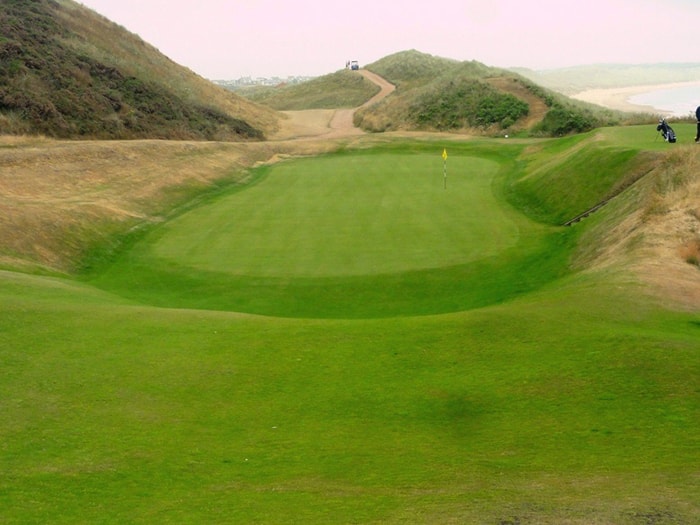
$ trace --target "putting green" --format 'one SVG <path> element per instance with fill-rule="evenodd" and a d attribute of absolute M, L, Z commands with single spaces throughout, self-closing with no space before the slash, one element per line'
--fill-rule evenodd
<path fill-rule="evenodd" d="M 446 189 L 442 161 L 438 154 L 394 155 L 386 154 L 337 156 L 294 162 L 274 167 L 264 181 L 246 191 L 230 195 L 209 206 L 197 209 L 168 224 L 151 249 L 155 257 L 201 270 L 256 276 L 313 277 L 381 274 L 458 265 L 496 254 L 518 242 L 519 230 L 495 200 L 490 186 L 499 167 L 496 162 L 474 157 L 450 157 Z"/>
<path fill-rule="evenodd" d="M 567 245 L 562 230 L 537 224 L 518 213 L 502 198 L 502 174 L 519 150 L 491 149 L 466 145 L 449 157 L 446 188 L 440 149 L 379 148 L 362 152 L 348 152 L 281 164 L 261 169 L 255 184 L 225 194 L 154 229 L 102 274 L 93 277 L 96 285 L 143 303 L 172 307 L 216 309 L 289 317 L 332 317 L 359 318 L 430 314 L 464 310 L 498 302 L 541 286 L 566 272 Z"/>

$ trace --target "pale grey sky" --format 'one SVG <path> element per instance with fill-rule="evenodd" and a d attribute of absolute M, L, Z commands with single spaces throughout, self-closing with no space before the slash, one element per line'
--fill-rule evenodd
<path fill-rule="evenodd" d="M 460 0 L 424 1 L 412 0 L 356 0 L 345 2 L 329 0 L 78 0 L 83 4 L 140 36 L 174 61 L 209 79 L 229 79 L 247 76 L 323 75 L 343 68 L 347 59 L 366 64 L 396 52 L 411 49 L 458 60 L 476 60 L 490 66 L 544 69 L 596 63 L 617 63 L 700 62 L 700 0 Z"/>

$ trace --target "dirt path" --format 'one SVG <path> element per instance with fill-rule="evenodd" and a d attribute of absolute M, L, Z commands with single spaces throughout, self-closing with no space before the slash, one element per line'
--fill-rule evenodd
<path fill-rule="evenodd" d="M 360 129 L 355 127 L 353 121 L 354 113 L 359 109 L 377 103 L 395 90 L 395 86 L 380 76 L 367 70 L 359 70 L 359 74 L 379 86 L 380 90 L 376 95 L 362 105 L 356 108 L 329 110 L 320 109 L 315 110 L 287 111 L 282 113 L 288 117 L 282 122 L 280 130 L 270 138 L 274 141 L 298 139 L 316 139 L 320 138 L 331 139 L 363 135 L 365 133 Z"/>
<path fill-rule="evenodd" d="M 542 120 L 549 109 L 541 98 L 535 95 L 519 82 L 515 82 L 510 78 L 493 78 L 488 80 L 489 84 L 526 102 L 529 107 L 529 114 L 522 120 L 517 123 L 518 127 L 529 129 Z"/>

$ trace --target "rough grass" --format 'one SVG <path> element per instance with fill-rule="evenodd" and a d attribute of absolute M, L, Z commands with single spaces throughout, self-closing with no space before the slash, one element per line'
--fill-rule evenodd
<path fill-rule="evenodd" d="M 357 73 L 347 70 L 343 70 L 307 81 L 299 84 L 264 88 L 250 93 L 250 99 L 278 110 L 297 110 L 320 109 L 354 108 L 359 106 L 374 96 L 379 90 L 376 85 Z"/>
<path fill-rule="evenodd" d="M 510 93 L 504 93 L 484 82 L 461 79 L 457 81 L 452 80 L 438 86 L 418 99 L 412 109 L 411 114 L 414 125 L 419 127 L 437 129 L 442 131 L 466 128 L 490 127 L 497 124 L 502 129 L 506 129 L 529 113 L 529 105 Z"/>
<path fill-rule="evenodd" d="M 414 50 L 410 50 L 394 54 L 383 58 L 369 65 L 368 68 L 377 73 L 402 90 L 407 90 L 424 85 L 445 74 L 445 70 L 450 71 L 459 66 L 459 62 L 430 55 Z"/>
<path fill-rule="evenodd" d="M 376 72 L 397 86 L 397 91 L 381 103 L 358 111 L 354 123 L 366 130 L 376 132 L 408 129 L 463 130 L 483 134 L 502 134 L 502 130 L 512 128 L 512 132 L 526 132 L 544 136 L 561 136 L 619 122 L 620 115 L 605 109 L 579 103 L 540 87 L 513 72 L 489 67 L 477 62 L 458 62 L 429 55 L 413 50 L 394 54 L 368 65 L 367 69 Z M 520 89 L 503 88 L 512 82 L 520 84 Z M 535 120 L 526 117 L 531 112 L 539 117 Z"/>
<path fill-rule="evenodd" d="M 696 238 L 688 241 L 685 245 L 680 248 L 680 253 L 682 258 L 689 264 L 700 267 L 700 238 Z"/>
<path fill-rule="evenodd" d="M 0 132 L 16 134 L 40 134 L 57 137 L 84 138 L 150 138 L 228 140 L 258 139 L 276 129 L 276 118 L 270 110 L 258 107 L 200 78 L 169 60 L 139 38 L 71 0 L 28 2 L 24 0 L 8 0 L 0 16 L 3 40 L 0 44 Z"/>

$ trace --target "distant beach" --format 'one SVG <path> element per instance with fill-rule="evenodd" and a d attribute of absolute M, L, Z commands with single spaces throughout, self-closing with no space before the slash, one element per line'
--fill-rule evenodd
<path fill-rule="evenodd" d="M 668 116 L 686 116 L 694 112 L 695 108 L 700 104 L 700 81 L 623 87 L 617 88 L 593 89 L 584 91 L 571 96 L 572 98 L 592 103 L 615 110 L 630 112 L 642 112 Z M 698 89 L 696 97 L 693 89 Z"/>

